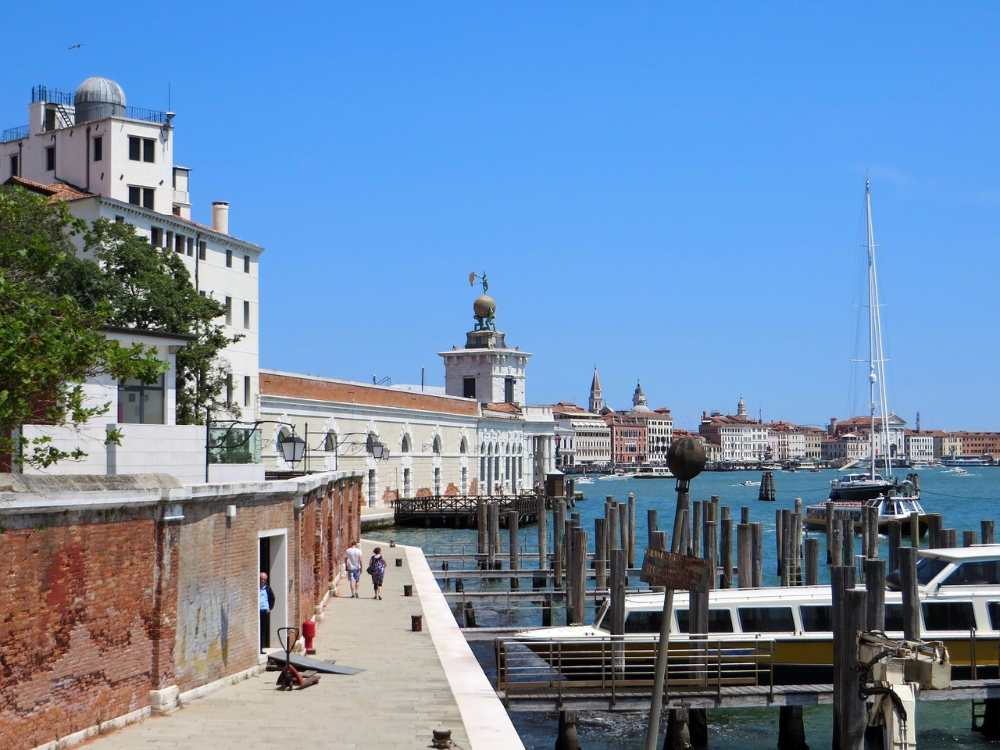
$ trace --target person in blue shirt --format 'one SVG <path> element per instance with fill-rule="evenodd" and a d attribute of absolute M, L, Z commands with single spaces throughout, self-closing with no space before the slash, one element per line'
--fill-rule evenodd
<path fill-rule="evenodd" d="M 268 582 L 268 574 L 263 571 L 260 572 L 259 597 L 260 627 L 260 645 L 261 653 L 263 653 L 265 648 L 269 648 L 270 612 L 274 609 L 275 595 Z"/>

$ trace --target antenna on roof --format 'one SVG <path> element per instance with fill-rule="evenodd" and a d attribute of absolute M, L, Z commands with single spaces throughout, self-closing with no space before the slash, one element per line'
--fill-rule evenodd
<path fill-rule="evenodd" d="M 172 89 L 171 84 L 168 80 L 168 111 L 172 111 Z"/>

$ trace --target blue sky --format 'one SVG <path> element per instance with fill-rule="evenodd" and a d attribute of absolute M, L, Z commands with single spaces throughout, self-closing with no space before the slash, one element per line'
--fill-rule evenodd
<path fill-rule="evenodd" d="M 999 5 L 983 3 L 776 4 L 486 3 L 425 4 L 175 4 L 131 6 L 111 18 L 77 4 L 55 3 L 42 26 L 33 5 L 18 2 L 5 9 L 6 41 L 0 49 L 0 128 L 23 124 L 33 83 L 71 89 L 89 74 L 118 79 L 132 104 L 164 109 L 171 86 L 178 158 L 191 167 L 195 218 L 208 219 L 211 200 L 230 200 L 232 232 L 263 245 L 261 366 L 352 378 L 391 377 L 394 382 L 443 381 L 439 351 L 461 342 L 472 321 L 467 272 L 487 270 L 509 341 L 530 352 L 528 401 L 585 400 L 593 365 L 599 365 L 609 403 L 624 407 L 640 377 L 653 406 L 671 406 L 679 425 L 692 426 L 702 409 L 733 410 L 739 393 L 766 417 L 816 423 L 852 410 L 851 366 L 863 273 L 862 191 L 865 172 L 872 176 L 889 356 L 890 404 L 908 420 L 920 409 L 925 427 L 999 429 L 997 247 L 1000 231 L 1000 176 L 997 169 Z"/>

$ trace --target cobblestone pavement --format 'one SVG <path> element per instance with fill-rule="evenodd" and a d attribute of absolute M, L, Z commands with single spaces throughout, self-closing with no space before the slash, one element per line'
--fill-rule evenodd
<path fill-rule="evenodd" d="M 428 631 L 411 633 L 411 615 L 421 613 L 418 597 L 403 598 L 403 584 L 412 583 L 406 554 L 382 545 L 388 563 L 383 600 L 373 600 L 371 578 L 363 573 L 359 599 L 350 599 L 346 579 L 338 584 L 338 597 L 330 599 L 316 637 L 317 658 L 332 658 L 339 664 L 361 667 L 367 671 L 354 676 L 322 675 L 319 684 L 306 689 L 288 692 L 275 690 L 276 672 L 266 672 L 192 702 L 171 715 L 151 718 L 85 744 L 86 750 L 132 750 L 178 748 L 201 750 L 308 748 L 339 750 L 428 748 L 433 728 L 448 727 L 458 748 L 470 748 L 458 708 Z M 365 563 L 373 545 L 365 542 L 363 549 Z M 403 567 L 395 567 L 395 557 L 403 559 Z"/>

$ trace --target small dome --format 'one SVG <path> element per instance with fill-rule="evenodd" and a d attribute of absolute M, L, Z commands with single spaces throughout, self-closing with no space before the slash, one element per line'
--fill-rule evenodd
<path fill-rule="evenodd" d="M 485 293 L 474 300 L 474 314 L 476 318 L 488 319 L 495 317 L 496 305 L 495 299 Z"/>
<path fill-rule="evenodd" d="M 112 116 L 123 116 L 125 112 L 126 100 L 123 90 L 117 82 L 103 77 L 89 77 L 80 84 L 74 95 L 74 105 L 76 112 L 76 122 L 80 123 Z"/>

